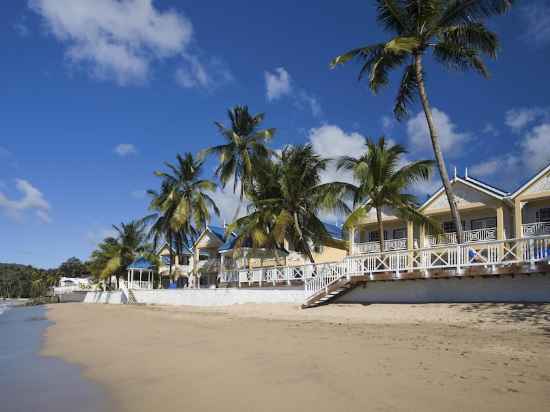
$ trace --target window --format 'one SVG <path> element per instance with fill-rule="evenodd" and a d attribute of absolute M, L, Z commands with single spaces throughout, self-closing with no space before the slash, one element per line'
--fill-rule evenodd
<path fill-rule="evenodd" d="M 379 235 L 379 231 L 373 231 L 369 232 L 369 242 L 373 242 L 381 240 L 380 239 Z M 384 230 L 384 239 L 387 240 L 387 232 L 388 231 Z"/>
<path fill-rule="evenodd" d="M 318 254 L 322 254 L 324 250 L 324 246 L 322 245 L 315 245 L 313 249 L 314 249 L 314 253 Z"/>
<path fill-rule="evenodd" d="M 540 208 L 536 213 L 536 221 L 539 222 L 549 222 L 550 220 L 550 208 Z"/>
<path fill-rule="evenodd" d="M 407 237 L 407 232 L 406 228 L 401 228 L 397 229 L 394 229 L 393 232 L 393 239 L 403 239 Z"/>
<path fill-rule="evenodd" d="M 497 224 L 497 222 L 496 217 L 489 217 L 491 218 L 472 219 L 471 222 L 471 228 L 472 230 L 476 230 L 488 228 L 495 228 Z"/>
<path fill-rule="evenodd" d="M 453 221 L 443 222 L 443 230 L 445 233 L 449 233 L 456 232 L 456 227 L 454 222 Z M 465 221 L 462 221 L 462 226 L 464 230 L 465 228 Z"/>
<path fill-rule="evenodd" d="M 170 255 L 163 255 L 161 256 L 162 262 L 165 266 L 169 266 L 170 264 Z"/>

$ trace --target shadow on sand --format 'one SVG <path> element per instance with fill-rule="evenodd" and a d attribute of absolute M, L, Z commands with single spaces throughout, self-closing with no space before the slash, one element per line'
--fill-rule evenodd
<path fill-rule="evenodd" d="M 486 314 L 488 318 L 493 319 L 498 322 L 507 323 L 527 323 L 533 325 L 543 332 L 544 335 L 550 336 L 550 304 L 524 303 L 507 304 L 497 303 L 474 303 L 460 308 L 466 312 L 476 312 Z"/>

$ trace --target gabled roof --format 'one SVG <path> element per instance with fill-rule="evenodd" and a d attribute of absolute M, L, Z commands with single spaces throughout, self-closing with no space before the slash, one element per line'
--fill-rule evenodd
<path fill-rule="evenodd" d="M 184 245 L 183 244 L 182 251 L 184 255 L 192 255 L 192 252 L 190 248 Z M 160 251 L 166 247 L 166 248 L 170 248 L 170 247 L 167 241 L 158 249 L 158 253 L 160 253 Z M 171 250 L 175 253 L 177 248 L 175 243 L 173 240 Z"/>
<path fill-rule="evenodd" d="M 227 238 L 225 242 L 218 250 L 220 252 L 226 252 L 234 249 L 235 245 L 237 242 L 237 237 L 235 233 L 231 233 Z M 247 248 L 252 247 L 252 243 L 251 240 L 247 239 L 242 243 L 241 247 L 243 248 Z"/>
<path fill-rule="evenodd" d="M 512 193 L 510 197 L 513 199 L 514 198 L 530 186 L 531 184 L 550 171 L 550 164 L 549 164 L 542 169 L 527 181 L 521 185 L 520 186 L 517 190 Z"/>
<path fill-rule="evenodd" d="M 449 181 L 453 184 L 459 182 L 465 185 L 481 192 L 494 198 L 498 200 L 503 200 L 508 194 L 488 184 L 482 182 L 476 179 L 469 177 L 463 177 L 457 176 Z M 424 209 L 444 191 L 444 187 L 442 186 L 422 204 L 419 209 L 420 211 Z"/>
<path fill-rule="evenodd" d="M 127 267 L 127 269 L 145 270 L 149 270 L 154 268 L 154 265 L 149 261 L 142 256 L 138 258 Z"/>
<path fill-rule="evenodd" d="M 193 250 L 199 241 L 204 235 L 205 233 L 209 232 L 212 234 L 222 242 L 222 244 L 225 243 L 226 239 L 225 234 L 225 229 L 221 227 L 218 226 L 208 225 L 203 231 L 195 240 L 193 246 Z"/>

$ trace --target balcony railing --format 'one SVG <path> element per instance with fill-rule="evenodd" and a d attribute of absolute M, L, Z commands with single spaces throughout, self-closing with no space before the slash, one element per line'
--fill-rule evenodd
<path fill-rule="evenodd" d="M 205 272 L 216 272 L 219 270 L 220 262 L 218 259 L 214 258 L 210 258 L 210 259 L 198 261 L 197 268 Z"/>
<path fill-rule="evenodd" d="M 353 255 L 371 253 L 376 253 L 380 252 L 380 242 L 376 241 L 375 242 L 357 243 L 353 244 Z M 407 248 L 407 238 L 402 238 L 398 239 L 384 240 L 384 250 L 386 251 L 403 250 Z"/>
<path fill-rule="evenodd" d="M 172 268 L 172 272 L 173 274 L 182 273 L 187 273 L 191 271 L 191 266 L 189 265 L 173 265 Z M 163 275 L 168 275 L 170 270 L 170 266 L 162 264 L 159 268 L 159 273 Z"/>
<path fill-rule="evenodd" d="M 540 222 L 536 223 L 522 224 L 522 237 L 530 237 L 537 236 L 546 235 L 550 234 L 550 222 Z"/>
<path fill-rule="evenodd" d="M 486 228 L 482 229 L 464 231 L 464 241 L 469 243 L 474 242 L 488 241 L 492 240 L 496 240 L 496 228 Z M 453 244 L 457 244 L 457 236 L 456 232 L 453 232 L 436 235 L 428 235 L 428 242 L 430 246 Z"/>

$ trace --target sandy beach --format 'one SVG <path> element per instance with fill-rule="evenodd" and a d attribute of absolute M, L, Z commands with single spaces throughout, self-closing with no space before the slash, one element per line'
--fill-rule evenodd
<path fill-rule="evenodd" d="M 247 305 L 218 308 L 190 308 L 64 304 L 49 306 L 48 317 L 56 323 L 47 329 L 43 353 L 81 366 L 85 376 L 104 387 L 112 400 L 112 411 L 317 411 L 461 411 L 472 410 L 495 411 L 547 411 L 550 400 L 550 305 L 348 305 L 333 305 L 304 311 L 289 305 Z"/>

